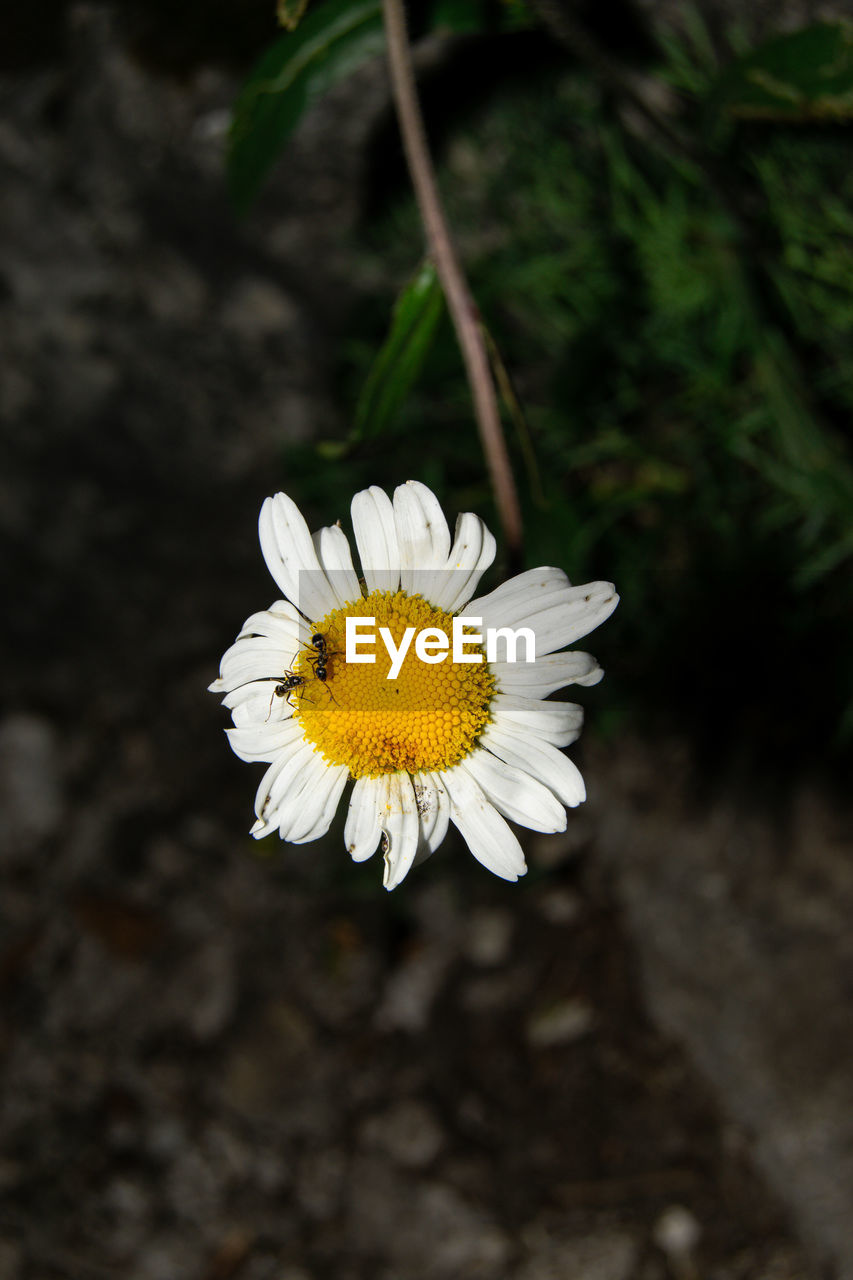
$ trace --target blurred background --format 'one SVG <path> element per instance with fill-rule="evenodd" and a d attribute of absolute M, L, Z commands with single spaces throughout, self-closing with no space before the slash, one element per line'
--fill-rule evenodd
<path fill-rule="evenodd" d="M 574 581 L 613 579 L 623 599 L 614 619 L 585 643 L 608 671 L 604 684 L 584 692 L 588 729 L 575 749 L 591 796 L 561 837 L 523 836 L 531 871 L 517 886 L 492 879 L 454 838 L 389 896 L 377 861 L 351 865 L 338 822 L 327 841 L 297 848 L 248 838 L 259 776 L 228 750 L 225 713 L 205 690 L 243 619 L 276 598 L 256 543 L 260 501 L 283 488 L 316 526 L 344 519 L 356 488 L 419 478 L 435 488 L 448 514 L 475 509 L 498 531 L 452 332 L 441 319 L 417 382 L 381 430 L 351 428 L 395 301 L 424 254 L 379 56 L 365 61 L 306 110 L 251 209 L 238 217 L 225 178 L 230 112 L 253 63 L 281 33 L 268 0 L 94 3 L 41 0 L 0 17 L 0 530 L 4 604 L 0 763 L 0 1280 L 325 1280 L 697 1280 L 816 1280 L 853 1278 L 853 1131 L 850 763 L 853 730 L 851 389 L 853 310 L 853 54 L 846 4 L 738 2 L 418 6 L 410 12 L 423 101 L 443 192 L 473 289 L 525 415 L 506 424 L 527 519 L 527 565 L 560 564 Z"/>

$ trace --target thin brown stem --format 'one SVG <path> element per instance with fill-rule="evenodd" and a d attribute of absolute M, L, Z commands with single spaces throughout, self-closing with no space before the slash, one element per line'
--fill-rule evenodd
<path fill-rule="evenodd" d="M 522 539 L 522 520 L 516 488 L 500 420 L 497 398 L 476 308 L 454 248 L 440 198 L 427 143 L 416 90 L 402 0 L 383 0 L 383 7 L 392 90 L 407 163 L 426 232 L 429 247 L 457 335 L 471 389 L 477 424 L 511 564 L 520 568 Z"/>

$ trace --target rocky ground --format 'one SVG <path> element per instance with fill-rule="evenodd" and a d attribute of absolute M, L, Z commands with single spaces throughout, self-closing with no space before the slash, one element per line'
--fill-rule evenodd
<path fill-rule="evenodd" d="M 349 864 L 338 827 L 322 846 L 258 848 L 248 837 L 253 779 L 222 738 L 223 714 L 204 690 L 239 622 L 270 597 L 254 529 L 260 500 L 280 480 L 280 447 L 335 427 L 326 353 L 335 334 L 334 288 L 348 273 L 341 233 L 353 219 L 362 145 L 386 92 L 375 68 L 306 121 L 267 209 L 239 226 L 226 208 L 221 169 L 224 130 L 237 79 L 209 67 L 175 76 L 145 65 L 107 11 L 72 8 L 64 57 L 7 71 L 0 86 L 0 522 L 5 607 L 0 760 L 0 1280 L 175 1280 L 449 1280 L 458 1276 L 538 1280 L 811 1280 L 853 1277 L 853 1161 L 849 931 L 853 886 L 849 818 L 812 783 L 758 802 L 741 782 L 700 789 L 683 744 L 587 741 L 584 763 L 592 797 L 565 837 L 530 841 L 531 875 L 516 887 L 491 879 L 453 839 L 395 895 L 382 892 L 378 866 Z"/>

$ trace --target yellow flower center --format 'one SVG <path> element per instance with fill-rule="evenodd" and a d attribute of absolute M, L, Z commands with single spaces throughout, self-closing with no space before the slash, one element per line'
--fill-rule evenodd
<path fill-rule="evenodd" d="M 315 634 L 323 637 L 323 644 L 301 650 L 293 669 L 306 682 L 295 692 L 296 714 L 307 738 L 331 765 L 347 765 L 353 778 L 403 771 L 441 770 L 451 768 L 469 753 L 488 720 L 495 682 L 479 646 L 467 641 L 464 652 L 472 657 L 480 653 L 481 661 L 453 662 L 451 649 L 440 662 L 427 663 L 415 651 L 416 638 L 421 629 L 440 629 L 452 647 L 453 617 L 417 595 L 375 591 L 363 599 L 333 611 L 315 625 Z M 346 662 L 346 618 L 374 618 L 374 625 L 361 624 L 358 653 L 375 656 L 375 662 Z M 408 627 L 415 630 L 396 678 L 387 678 L 393 664 L 379 628 L 387 628 L 398 651 Z M 437 654 L 435 646 L 423 652 Z"/>

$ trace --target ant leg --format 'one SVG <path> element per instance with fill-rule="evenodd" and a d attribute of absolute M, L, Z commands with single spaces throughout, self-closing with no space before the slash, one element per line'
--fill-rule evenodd
<path fill-rule="evenodd" d="M 266 718 L 265 723 L 268 723 L 271 716 L 273 701 L 278 691 L 277 688 L 274 688 L 270 698 L 267 717 Z"/>

